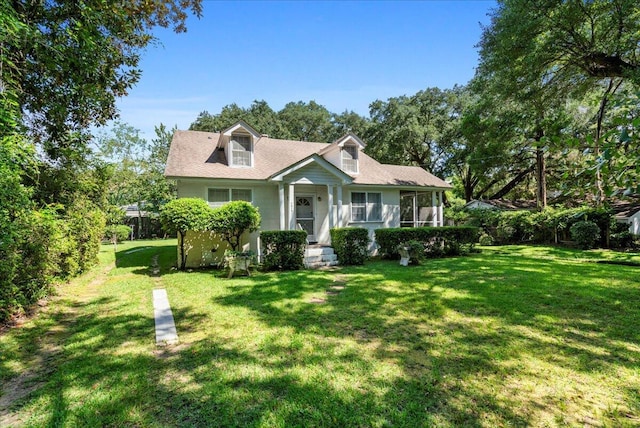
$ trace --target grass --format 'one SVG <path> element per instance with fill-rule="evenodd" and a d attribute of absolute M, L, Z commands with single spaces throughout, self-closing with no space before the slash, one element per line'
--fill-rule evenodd
<path fill-rule="evenodd" d="M 111 247 L 102 248 L 101 266 L 86 276 L 60 288 L 58 296 L 37 317 L 0 335 L 0 426 L 375 426 L 639 426 L 640 422 L 640 276 L 639 267 L 594 263 L 599 260 L 640 261 L 639 254 L 518 246 L 484 248 L 482 253 L 466 257 L 431 260 L 418 267 L 402 267 L 391 261 L 372 261 L 363 266 L 333 270 L 258 274 L 226 280 L 222 272 L 203 271 L 181 272 L 170 269 L 175 260 L 175 241 L 150 241 L 120 246 L 116 255 Z M 155 347 L 151 289 L 167 288 L 181 344 L 166 348 Z M 159 274 L 149 267 L 157 261 Z"/>

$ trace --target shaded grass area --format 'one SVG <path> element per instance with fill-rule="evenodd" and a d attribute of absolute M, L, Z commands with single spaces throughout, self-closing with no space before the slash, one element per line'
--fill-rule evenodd
<path fill-rule="evenodd" d="M 119 247 L 117 255 L 106 246 L 101 254 L 105 267 L 116 260 L 116 267 L 98 281 L 88 278 L 63 288 L 58 299 L 33 321 L 0 337 L 0 380 L 4 388 L 27 371 L 35 373 L 25 387 L 33 388 L 5 412 L 5 420 L 17 426 L 531 426 L 601 425 L 632 426 L 640 425 L 640 269 L 630 266 L 613 266 L 587 262 L 608 259 L 639 261 L 638 255 L 579 251 L 549 247 L 492 247 L 470 257 L 430 260 L 421 266 L 404 268 L 391 261 L 373 261 L 362 267 L 280 273 L 259 273 L 249 278 L 224 279 L 224 273 L 211 271 L 178 272 L 170 268 L 175 262 L 175 241 L 148 241 Z M 181 343 L 169 349 L 155 348 L 150 289 L 167 288 Z M 149 268 L 155 256 L 160 268 L 159 276 Z M 44 362 L 45 367 L 33 367 L 35 361 Z"/>

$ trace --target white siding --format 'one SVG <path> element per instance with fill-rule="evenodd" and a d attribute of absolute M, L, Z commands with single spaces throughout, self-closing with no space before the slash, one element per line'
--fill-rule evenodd
<path fill-rule="evenodd" d="M 397 189 L 392 189 L 365 187 L 345 186 L 343 189 L 343 206 L 341 224 L 345 227 L 360 227 L 368 230 L 371 242 L 369 250 L 374 255 L 377 250 L 377 246 L 375 243 L 375 229 L 384 228 L 400 227 L 400 191 Z M 351 194 L 352 191 L 361 192 L 378 192 L 382 194 L 382 221 L 378 222 L 351 222 L 351 206 L 350 208 Z"/>
<path fill-rule="evenodd" d="M 334 174 L 332 174 L 324 168 L 315 163 L 290 173 L 285 179 L 288 183 L 301 184 L 327 184 L 336 183 L 339 181 Z"/>
<path fill-rule="evenodd" d="M 636 235 L 640 235 L 640 210 L 633 215 L 629 218 L 629 230 L 632 234 Z"/>

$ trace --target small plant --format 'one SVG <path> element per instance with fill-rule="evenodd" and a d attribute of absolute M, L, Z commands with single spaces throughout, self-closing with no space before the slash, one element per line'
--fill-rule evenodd
<path fill-rule="evenodd" d="M 570 233 L 573 241 L 575 241 L 578 246 L 583 249 L 590 249 L 595 247 L 595 243 L 600 239 L 600 229 L 596 223 L 589 221 L 580 221 L 573 224 L 570 229 Z"/>
<path fill-rule="evenodd" d="M 248 250 L 250 251 L 245 251 L 225 250 L 224 255 L 224 261 L 225 267 L 229 267 L 229 263 L 239 259 L 244 259 L 248 261 L 249 265 L 253 265 L 257 264 L 257 257 L 254 251 Z"/>
<path fill-rule="evenodd" d="M 113 241 L 115 237 L 116 242 L 121 242 L 129 239 L 131 232 L 131 227 L 124 225 L 121 224 L 117 225 L 113 225 L 107 226 L 106 231 L 106 236 L 109 240 Z"/>
<path fill-rule="evenodd" d="M 486 233 L 483 233 L 479 238 L 479 244 L 483 246 L 490 246 L 494 245 L 494 238 L 490 235 Z"/>
<path fill-rule="evenodd" d="M 409 259 L 409 263 L 417 265 L 421 263 L 425 258 L 425 247 L 423 243 L 419 241 L 415 240 L 410 240 L 404 243 L 403 243 L 398 246 L 398 252 L 402 255 L 405 250 L 408 255 Z"/>

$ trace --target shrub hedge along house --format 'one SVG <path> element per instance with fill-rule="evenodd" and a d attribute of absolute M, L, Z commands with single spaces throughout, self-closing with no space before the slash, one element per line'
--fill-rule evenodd
<path fill-rule="evenodd" d="M 367 230 L 371 241 L 369 252 L 374 253 L 376 249 L 374 230 L 383 228 L 428 226 L 443 227 L 443 191 L 452 188 L 449 184 L 419 167 L 381 164 L 364 153 L 365 143 L 351 132 L 331 143 L 323 143 L 274 139 L 260 134 L 247 124 L 241 121 L 221 132 L 176 131 L 171 144 L 165 174 L 168 178 L 177 180 L 178 198 L 191 197 L 202 198 L 215 208 L 234 200 L 248 201 L 258 208 L 262 219 L 261 230 L 306 230 L 308 243 L 331 246 L 330 229 L 342 227 L 359 227 Z M 191 267 L 216 262 L 224 251 L 211 233 L 191 234 L 194 255 L 188 263 Z M 247 235 L 243 249 L 260 253 L 259 231 Z"/>

